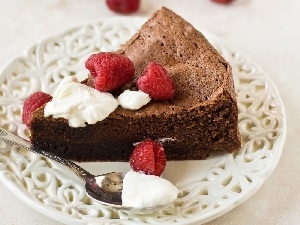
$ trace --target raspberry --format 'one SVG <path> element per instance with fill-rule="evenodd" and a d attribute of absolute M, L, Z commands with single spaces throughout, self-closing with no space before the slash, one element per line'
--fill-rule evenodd
<path fill-rule="evenodd" d="M 113 12 L 128 14 L 136 12 L 139 8 L 140 2 L 140 0 L 106 0 L 106 3 L 110 10 L 115 11 Z"/>
<path fill-rule="evenodd" d="M 108 52 L 99 52 L 101 53 L 94 54 L 89 57 L 85 63 L 85 67 L 89 70 L 91 74 L 94 78 L 94 88 L 100 91 L 107 92 L 112 91 L 118 88 L 123 86 L 133 79 L 135 70 L 134 64 L 128 57 L 114 53 Z"/>
<path fill-rule="evenodd" d="M 163 146 L 158 142 L 148 139 L 138 144 L 133 151 L 130 158 L 130 165 L 134 171 L 138 172 L 140 171 L 148 175 L 153 175 L 160 176 L 164 170 L 166 165 L 166 157 L 165 155 Z"/>
<path fill-rule="evenodd" d="M 153 62 L 151 62 L 145 69 L 143 73 L 139 78 L 137 82 L 137 85 L 138 89 L 148 94 L 152 99 L 159 100 L 168 100 L 172 98 L 175 94 L 175 83 L 165 68 L 161 65 L 157 63 Z"/>
<path fill-rule="evenodd" d="M 92 55 L 87 59 L 85 63 L 85 67 L 89 70 L 90 74 L 94 77 L 98 76 L 97 75 L 94 64 L 97 64 L 98 54 L 94 54 Z"/>
<path fill-rule="evenodd" d="M 30 122 L 32 115 L 33 112 L 38 108 L 42 106 L 48 102 L 51 101 L 52 97 L 52 96 L 46 93 L 42 92 L 36 92 L 33 94 L 28 98 L 24 101 L 23 109 L 22 118 L 23 123 L 28 127 L 30 127 Z"/>
<path fill-rule="evenodd" d="M 214 2 L 223 4 L 227 4 L 232 2 L 234 0 L 211 0 Z"/>

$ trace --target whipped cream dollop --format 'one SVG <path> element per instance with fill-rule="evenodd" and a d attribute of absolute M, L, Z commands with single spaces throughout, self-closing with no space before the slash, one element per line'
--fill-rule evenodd
<path fill-rule="evenodd" d="M 139 109 L 143 106 L 150 102 L 151 100 L 150 96 L 146 93 L 142 91 L 136 91 L 126 90 L 118 96 L 118 99 L 117 99 L 122 108 L 133 110 L 135 110 Z"/>
<path fill-rule="evenodd" d="M 158 176 L 152 175 L 148 175 L 130 170 L 125 176 L 123 181 L 122 200 L 122 205 L 130 207 L 139 208 L 148 208 L 160 206 L 167 205 L 171 203 L 176 199 L 179 192 L 177 188 L 169 181 Z"/>
<path fill-rule="evenodd" d="M 64 118 L 69 120 L 69 126 L 74 127 L 82 127 L 86 126 L 86 123 L 93 124 L 104 119 L 112 112 L 117 108 L 119 104 L 112 94 L 104 92 L 100 92 L 97 90 L 80 83 L 76 77 L 72 76 L 67 76 L 69 77 L 64 78 L 58 86 L 53 95 L 53 99 L 46 104 L 44 112 L 44 117 L 52 116 L 55 118 Z"/>

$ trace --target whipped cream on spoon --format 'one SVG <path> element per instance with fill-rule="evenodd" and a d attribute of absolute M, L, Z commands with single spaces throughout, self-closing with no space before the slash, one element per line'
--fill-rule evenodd
<path fill-rule="evenodd" d="M 178 193 L 178 189 L 165 179 L 155 176 L 150 176 L 131 171 L 127 173 L 125 172 L 114 172 L 96 176 L 90 173 L 70 160 L 67 160 L 57 155 L 34 148 L 29 141 L 23 139 L 7 131 L 0 128 L 0 139 L 13 145 L 23 148 L 57 162 L 67 167 L 75 174 L 79 177 L 85 186 L 87 195 L 89 196 L 98 203 L 118 209 L 134 211 L 139 213 L 148 212 L 167 206 L 174 200 L 176 199 Z M 145 179 L 145 175 L 147 180 L 153 185 L 158 184 L 158 192 L 152 192 L 153 197 L 153 201 L 149 200 L 149 193 L 142 194 L 143 190 L 142 187 L 137 186 L 135 190 L 142 190 L 138 193 L 132 192 L 133 183 L 137 185 L 142 184 L 137 179 Z M 131 199 L 133 193 L 136 196 L 141 196 L 136 201 L 137 203 L 132 204 Z M 130 185 L 125 188 L 127 193 L 123 193 L 123 180 Z M 160 196 L 164 196 L 166 192 L 169 197 L 161 201 L 157 201 L 157 198 L 161 200 Z M 124 200 L 130 203 L 128 204 L 123 204 Z"/>

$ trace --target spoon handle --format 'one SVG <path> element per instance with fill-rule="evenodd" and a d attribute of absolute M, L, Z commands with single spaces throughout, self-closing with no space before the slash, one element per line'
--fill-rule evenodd
<path fill-rule="evenodd" d="M 1 128 L 0 129 L 0 140 L 2 140 L 15 146 L 28 150 L 32 152 L 40 155 L 49 159 L 57 162 L 67 167 L 74 173 L 78 176 L 79 176 L 81 180 L 85 185 L 87 178 L 94 177 L 90 173 L 71 161 L 63 158 L 60 156 L 52 154 L 52 153 L 37 149 L 32 146 L 30 142 L 7 131 Z"/>

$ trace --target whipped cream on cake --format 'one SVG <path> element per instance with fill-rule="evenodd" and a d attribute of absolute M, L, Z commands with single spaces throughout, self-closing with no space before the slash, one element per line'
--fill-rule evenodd
<path fill-rule="evenodd" d="M 139 208 L 150 208 L 160 206 L 167 205 L 173 202 L 177 197 L 179 191 L 171 182 L 161 177 L 153 175 L 147 175 L 141 172 L 137 172 L 130 170 L 125 176 L 123 181 L 122 200 L 122 205 L 130 207 Z"/>
<path fill-rule="evenodd" d="M 101 92 L 79 82 L 77 78 L 73 76 L 69 76 L 62 80 L 54 92 L 52 100 L 46 104 L 44 112 L 44 117 L 63 118 L 68 119 L 70 127 L 83 127 L 87 124 L 93 124 L 104 119 L 110 115 L 119 105 L 126 109 L 135 110 L 139 109 L 151 101 L 149 95 L 141 91 L 136 91 L 126 90 L 116 99 L 113 95 L 108 92 Z"/>
<path fill-rule="evenodd" d="M 63 118 L 68 119 L 70 127 L 84 127 L 88 124 L 93 124 L 104 119 L 112 112 L 117 108 L 119 104 L 112 94 L 105 92 L 100 92 L 83 84 L 80 83 L 77 78 L 73 76 L 65 77 L 58 86 L 53 95 L 53 99 L 45 105 L 44 116 L 47 117 L 51 116 L 54 118 Z"/>
<path fill-rule="evenodd" d="M 151 101 L 151 99 L 149 96 L 149 94 L 145 93 L 142 91 L 136 91 L 126 90 L 121 94 L 119 95 L 118 100 L 121 107 L 126 109 L 135 110 L 139 109 Z"/>

